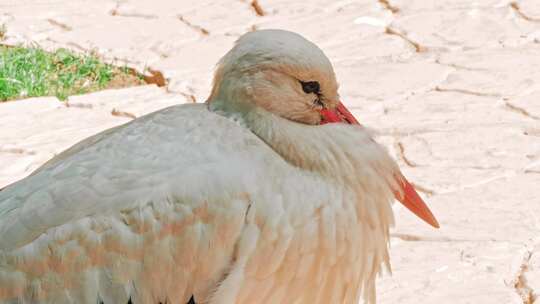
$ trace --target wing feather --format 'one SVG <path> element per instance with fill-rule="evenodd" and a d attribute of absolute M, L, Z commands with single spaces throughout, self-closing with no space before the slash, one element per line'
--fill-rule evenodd
<path fill-rule="evenodd" d="M 47 163 L 30 176 L 0 191 L 0 303 L 9 303 L 14 299 L 46 303 L 96 303 L 98 299 L 106 303 L 126 303 L 130 297 L 134 303 L 186 302 L 194 295 L 196 299 L 208 298 L 216 285 L 226 274 L 245 226 L 252 193 L 245 192 L 262 183 L 263 171 L 273 170 L 281 165 L 273 161 L 272 151 L 250 132 L 227 119 L 208 111 L 204 105 L 187 105 L 168 108 L 94 136 L 74 146 Z M 270 163 L 274 169 L 267 169 L 264 165 Z"/>

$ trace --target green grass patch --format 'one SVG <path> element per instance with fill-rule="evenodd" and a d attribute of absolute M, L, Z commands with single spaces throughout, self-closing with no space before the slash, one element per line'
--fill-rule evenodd
<path fill-rule="evenodd" d="M 55 96 L 61 100 L 66 100 L 68 96 L 87 93 L 104 89 L 124 87 L 143 84 L 144 82 L 141 76 L 136 74 L 131 69 L 124 67 L 118 67 L 104 63 L 94 54 L 78 54 L 65 49 L 59 49 L 53 52 L 48 52 L 35 46 L 27 47 L 9 47 L 0 45 L 0 101 L 4 101 L 31 97 L 48 96 Z"/>

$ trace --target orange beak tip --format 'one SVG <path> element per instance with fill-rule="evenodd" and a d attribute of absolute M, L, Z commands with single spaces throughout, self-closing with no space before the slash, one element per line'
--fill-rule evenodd
<path fill-rule="evenodd" d="M 398 179 L 401 183 L 402 188 L 402 192 L 400 194 L 399 192 L 395 193 L 396 198 L 408 209 L 416 215 L 421 219 L 430 225 L 435 228 L 441 228 L 439 223 L 427 205 L 416 191 L 412 185 L 401 175 Z"/>

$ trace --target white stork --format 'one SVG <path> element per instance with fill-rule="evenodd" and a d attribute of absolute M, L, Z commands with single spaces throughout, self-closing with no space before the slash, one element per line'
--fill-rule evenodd
<path fill-rule="evenodd" d="M 429 224 L 438 228 L 437 221 L 387 153 L 354 118 L 339 100 L 338 87 L 331 63 L 319 48 L 299 35 L 282 30 L 265 30 L 244 34 L 218 64 L 211 94 L 206 104 L 177 105 L 155 112 L 88 138 L 53 158 L 32 174 L 0 191 L 0 303 L 108 304 L 193 303 L 221 304 L 276 303 L 358 303 L 362 293 L 367 302 L 375 302 L 375 280 L 383 265 L 389 266 L 388 244 L 390 227 L 393 223 L 391 204 L 395 197 Z"/>

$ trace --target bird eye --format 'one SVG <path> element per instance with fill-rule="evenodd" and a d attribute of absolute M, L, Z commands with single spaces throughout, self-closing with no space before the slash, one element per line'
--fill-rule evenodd
<path fill-rule="evenodd" d="M 320 94 L 320 86 L 318 82 L 316 81 L 310 81 L 306 82 L 300 81 L 302 86 L 303 91 L 307 94 L 313 93 L 318 94 Z"/>

